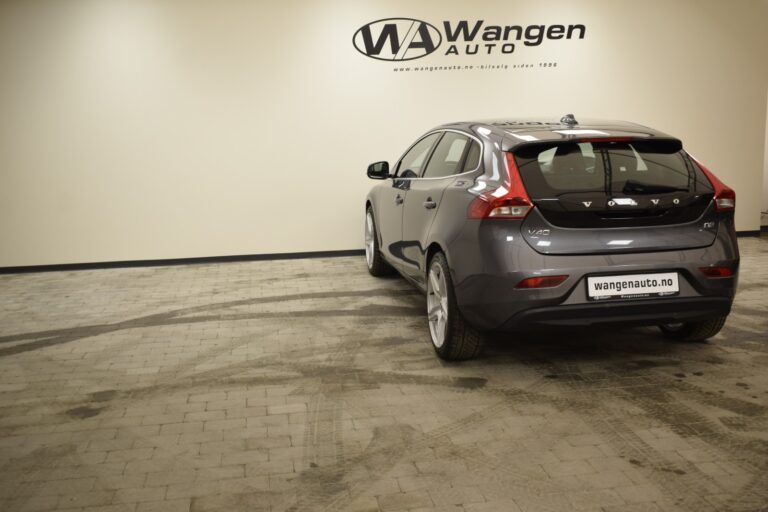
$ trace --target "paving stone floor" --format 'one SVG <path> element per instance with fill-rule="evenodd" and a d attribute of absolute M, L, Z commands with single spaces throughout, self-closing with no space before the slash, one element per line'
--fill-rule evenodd
<path fill-rule="evenodd" d="M 63 272 L 0 276 L 0 511 L 174 512 L 179 511 L 565 511 L 576 510 L 637 511 L 768 511 L 768 239 L 742 238 L 742 278 L 734 310 L 723 332 L 706 344 L 667 344 L 651 329 L 493 337 L 481 359 L 458 365 L 438 361 L 429 344 L 422 296 L 400 278 L 378 280 L 367 275 L 362 257 Z"/>

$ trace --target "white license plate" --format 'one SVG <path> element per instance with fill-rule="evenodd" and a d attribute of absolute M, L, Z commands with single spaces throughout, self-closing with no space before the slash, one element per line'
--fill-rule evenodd
<path fill-rule="evenodd" d="M 627 275 L 587 277 L 587 291 L 588 299 L 593 301 L 611 299 L 625 299 L 651 297 L 659 297 L 675 295 L 679 294 L 679 278 L 676 272 L 668 273 L 642 274 Z"/>

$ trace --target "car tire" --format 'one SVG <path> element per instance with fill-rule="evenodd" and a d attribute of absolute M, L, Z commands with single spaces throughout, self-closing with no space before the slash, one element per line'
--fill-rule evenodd
<path fill-rule="evenodd" d="M 379 277 L 387 276 L 393 274 L 394 270 L 383 258 L 380 251 L 378 239 L 378 235 L 372 208 L 368 207 L 366 210 L 365 231 L 365 252 L 367 267 L 369 272 L 372 276 Z"/>
<path fill-rule="evenodd" d="M 663 324 L 658 326 L 666 338 L 681 341 L 702 342 L 715 335 L 721 330 L 725 323 L 727 317 L 723 316 L 702 321 L 681 323 L 677 324 Z"/>
<path fill-rule="evenodd" d="M 449 267 L 445 255 L 441 252 L 437 252 L 429 263 L 427 274 L 427 314 L 429 331 L 432 344 L 437 354 L 441 359 L 454 361 L 471 359 L 477 357 L 481 352 L 483 339 L 482 334 L 465 321 L 458 309 Z"/>

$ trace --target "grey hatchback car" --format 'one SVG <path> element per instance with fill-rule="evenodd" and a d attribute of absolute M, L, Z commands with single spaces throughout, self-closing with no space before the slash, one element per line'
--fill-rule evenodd
<path fill-rule="evenodd" d="M 384 182 L 373 187 L 365 202 L 365 252 L 369 273 L 379 277 L 397 271 L 426 293 L 426 311 L 431 341 L 439 357 L 450 360 L 471 359 L 481 351 L 483 332 L 528 330 L 549 327 L 585 327 L 602 324 L 657 325 L 666 337 L 682 340 L 704 340 L 718 333 L 729 314 L 736 290 L 739 255 L 734 223 L 735 193 L 682 148 L 681 140 L 643 126 L 624 122 L 593 121 L 580 123 L 570 114 L 559 120 L 509 119 L 445 124 L 421 136 L 391 168 L 386 161 L 369 165 L 367 176 Z"/>

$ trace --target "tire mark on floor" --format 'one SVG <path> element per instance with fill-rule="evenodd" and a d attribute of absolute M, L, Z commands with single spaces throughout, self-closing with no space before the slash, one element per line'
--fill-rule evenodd
<path fill-rule="evenodd" d="M 141 327 L 149 327 L 229 320 L 242 320 L 264 318 L 282 318 L 291 315 L 266 314 L 262 317 L 258 314 L 230 314 L 187 316 L 220 309 L 261 304 L 269 304 L 302 300 L 337 298 L 382 296 L 394 297 L 418 294 L 418 289 L 395 289 L 379 288 L 368 290 L 305 293 L 241 299 L 177 309 L 163 313 L 153 314 L 113 323 L 96 324 L 92 325 L 0 336 L 0 344 L 11 345 L 0 349 L 0 357 L 9 356 L 43 348 L 60 345 L 103 334 Z M 392 311 L 398 315 L 407 314 L 415 314 L 411 308 L 396 308 Z M 358 316 L 375 316 L 370 308 L 364 308 Z M 298 314 L 319 316 L 318 310 L 309 310 Z M 344 310 L 335 312 L 340 315 L 351 315 L 353 311 Z M 28 343 L 13 344 L 24 340 Z"/>
<path fill-rule="evenodd" d="M 741 463 L 747 463 L 746 471 L 759 477 L 768 463 L 768 443 L 756 440 L 746 440 L 723 431 L 717 424 L 670 396 L 666 390 L 678 386 L 689 392 L 693 391 L 692 386 L 667 379 L 660 375 L 651 378 L 644 375 L 645 385 L 621 386 L 623 377 L 616 377 L 616 386 L 605 386 L 595 389 L 590 381 L 579 374 L 578 367 L 569 364 L 563 365 L 551 363 L 540 370 L 553 375 L 571 375 L 571 378 L 558 378 L 553 385 L 560 391 L 575 393 L 598 393 L 608 398 L 621 398 L 642 409 L 649 417 L 660 421 L 677 434 L 684 438 L 705 440 L 710 446 L 729 453 L 736 453 Z M 594 429 L 611 440 L 615 447 L 626 450 L 636 459 L 646 461 L 646 465 L 658 471 L 669 472 L 678 469 L 685 471 L 687 477 L 670 479 L 655 471 L 647 475 L 672 496 L 685 496 L 686 506 L 695 506 L 699 511 L 713 508 L 699 497 L 712 494 L 710 489 L 701 485 L 701 481 L 707 481 L 716 488 L 718 483 L 703 473 L 693 464 L 670 461 L 640 438 L 624 423 L 614 419 L 595 421 L 596 416 L 610 418 L 610 412 L 597 409 L 593 414 L 583 416 Z M 757 485 L 750 488 L 754 499 L 763 499 L 762 495 L 754 496 Z M 697 397 L 712 402 L 706 393 Z M 722 404 L 721 400 L 713 401 Z"/>

